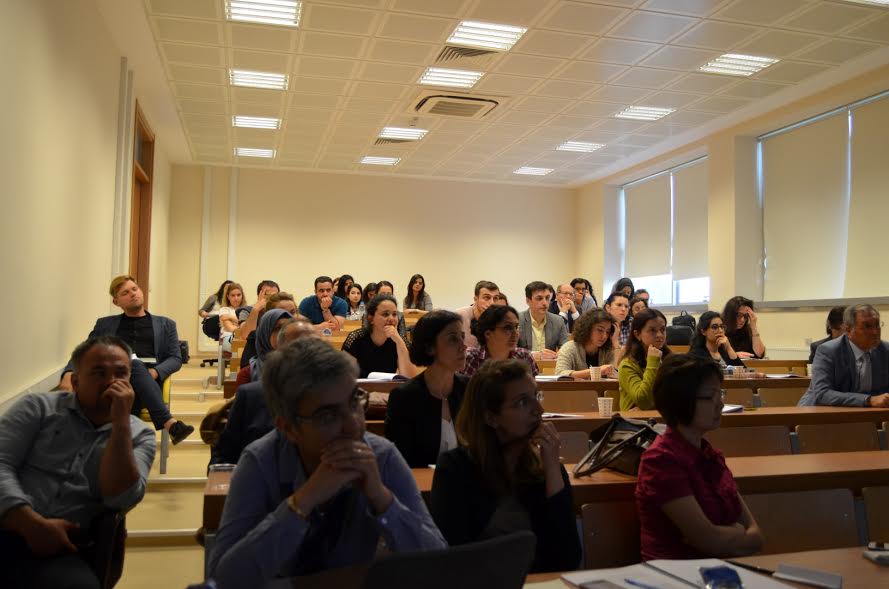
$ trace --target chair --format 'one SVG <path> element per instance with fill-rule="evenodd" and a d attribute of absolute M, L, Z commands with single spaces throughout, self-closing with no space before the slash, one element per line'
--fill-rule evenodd
<path fill-rule="evenodd" d="M 822 424 L 797 425 L 796 430 L 801 454 L 810 453 L 847 452 L 876 450 L 880 449 L 879 438 L 876 426 L 873 422 L 860 422 L 856 423 Z"/>
<path fill-rule="evenodd" d="M 689 345 L 669 345 L 671 352 L 678 354 L 686 354 L 691 350 Z"/>
<path fill-rule="evenodd" d="M 549 391 L 545 393 L 543 402 L 544 410 L 548 412 L 587 412 L 597 410 L 597 401 L 598 395 L 596 391 L 591 389 L 585 390 L 571 390 Z"/>
<path fill-rule="evenodd" d="M 747 408 L 751 408 L 755 406 L 754 399 L 754 392 L 752 388 L 731 388 L 726 390 L 725 403 L 730 404 L 741 405 Z"/>
<path fill-rule="evenodd" d="M 758 426 L 721 428 L 707 433 L 705 437 L 713 446 L 723 452 L 724 456 L 757 456 L 788 455 L 792 453 L 789 428 L 785 426 L 775 425 L 773 426 Z"/>
<path fill-rule="evenodd" d="M 564 463 L 571 464 L 577 463 L 590 449 L 589 442 L 589 435 L 581 431 L 567 431 L 565 432 L 559 432 L 561 447 L 560 453 Z"/>
<path fill-rule="evenodd" d="M 167 460 L 169 455 L 171 438 L 167 429 L 161 429 L 161 436 L 160 459 L 159 470 L 160 474 L 166 474 L 167 468 Z M 169 377 L 163 381 L 162 388 L 162 397 L 165 405 L 169 410 L 171 403 L 171 378 Z M 152 423 L 151 416 L 146 408 L 142 408 L 139 416 L 144 422 Z"/>
<path fill-rule="evenodd" d="M 640 528 L 635 502 L 631 501 L 615 501 L 585 504 L 581 508 L 584 554 L 584 568 L 591 569 L 620 567 L 637 563 L 641 561 Z"/>
<path fill-rule="evenodd" d="M 453 589 L 521 589 L 535 556 L 536 538 L 532 532 L 522 531 L 484 541 L 461 545 L 444 550 L 397 553 L 376 560 L 370 565 L 361 588 L 366 589 Z"/>
<path fill-rule="evenodd" d="M 666 328 L 666 346 L 679 345 L 689 346 L 694 336 L 694 331 L 690 326 L 684 325 L 668 325 Z"/>
<path fill-rule="evenodd" d="M 92 521 L 90 528 L 90 534 L 95 542 L 91 562 L 91 566 L 98 579 L 102 589 L 112 589 L 119 580 L 122 574 L 127 533 L 124 513 L 114 511 L 109 511 L 101 514 Z"/>
<path fill-rule="evenodd" d="M 868 541 L 889 542 L 889 486 L 881 486 L 879 487 L 866 487 L 861 490 L 865 505 L 868 528 Z"/>
<path fill-rule="evenodd" d="M 858 546 L 858 536 L 855 507 L 851 489 L 827 489 L 821 490 L 746 495 L 744 499 L 765 537 L 763 553 L 770 554 Z"/>
<path fill-rule="evenodd" d="M 806 388 L 799 387 L 789 388 L 780 388 L 760 387 L 757 391 L 764 407 L 792 407 L 797 406 L 798 402 L 806 392 Z"/>

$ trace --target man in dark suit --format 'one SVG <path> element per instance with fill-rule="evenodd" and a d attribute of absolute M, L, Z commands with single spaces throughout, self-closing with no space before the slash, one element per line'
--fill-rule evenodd
<path fill-rule="evenodd" d="M 846 308 L 843 319 L 846 333 L 838 338 L 821 344 L 817 349 L 812 370 L 812 377 L 809 389 L 799 402 L 799 406 L 814 405 L 889 407 L 889 342 L 881 341 L 882 322 L 878 311 L 869 304 L 858 304 Z"/>
<path fill-rule="evenodd" d="M 116 335 L 130 346 L 136 357 L 132 361 L 130 381 L 136 396 L 132 411 L 137 416 L 143 407 L 147 408 L 156 429 L 167 429 L 174 444 L 178 444 L 194 431 L 193 427 L 174 419 L 163 401 L 162 386 L 164 381 L 181 368 L 182 363 L 175 321 L 168 318 L 149 314 L 145 308 L 143 292 L 132 276 L 124 275 L 113 279 L 109 288 L 113 304 L 121 308 L 122 314 L 99 318 L 89 336 Z M 73 368 L 69 362 L 63 371 L 59 389 L 72 391 L 71 372 Z"/>
<path fill-rule="evenodd" d="M 548 311 L 552 296 L 551 288 L 545 283 L 541 281 L 530 282 L 525 288 L 526 300 L 529 308 L 519 314 L 519 336 L 518 347 L 525 348 L 532 352 L 532 357 L 536 360 L 548 360 L 557 358 L 556 350 L 568 340 L 568 329 L 563 318 Z"/>
<path fill-rule="evenodd" d="M 565 320 L 567 327 L 569 333 L 573 331 L 573 323 L 580 317 L 581 313 L 576 305 L 575 298 L 575 290 L 570 284 L 566 283 L 557 286 L 554 299 L 550 302 L 549 312 L 560 316 Z"/>

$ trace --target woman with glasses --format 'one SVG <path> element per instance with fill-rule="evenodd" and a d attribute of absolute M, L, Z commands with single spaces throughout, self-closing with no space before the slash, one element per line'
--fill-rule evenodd
<path fill-rule="evenodd" d="M 277 428 L 244 450 L 231 481 L 214 550 L 210 556 L 209 576 L 215 578 L 221 588 L 252 588 L 265 585 L 274 578 L 300 576 L 372 561 L 382 540 L 388 550 L 396 552 L 442 549 L 447 545 L 428 512 L 409 468 L 391 441 L 366 432 L 364 416 L 368 394 L 355 386 L 358 370 L 354 360 L 317 338 L 302 338 L 270 354 L 263 369 L 263 388 Z"/>
<path fill-rule="evenodd" d="M 660 559 L 690 559 L 710 557 L 726 558 L 749 555 L 760 550 L 764 540 L 758 525 L 738 492 L 737 486 L 721 452 L 712 447 L 704 438 L 705 433 L 719 428 L 723 404 L 722 375 L 718 365 L 713 361 L 688 355 L 675 355 L 664 360 L 654 384 L 654 401 L 668 428 L 644 453 L 641 460 L 635 494 L 641 529 L 641 550 L 643 560 Z"/>
<path fill-rule="evenodd" d="M 671 354 L 666 344 L 666 317 L 657 309 L 647 309 L 637 315 L 634 319 L 619 368 L 618 376 L 620 395 L 620 407 L 623 412 L 637 407 L 643 410 L 654 410 L 653 386 L 662 357 Z"/>
<path fill-rule="evenodd" d="M 725 335 L 725 324 L 720 313 L 713 311 L 707 311 L 701 315 L 697 327 L 697 332 L 691 346 L 689 354 L 715 361 L 723 367 L 728 365 L 744 367 L 743 362 L 733 348 L 730 341 Z"/>
<path fill-rule="evenodd" d="M 454 422 L 458 414 L 469 379 L 459 372 L 463 369 L 466 349 L 461 316 L 450 311 L 436 310 L 420 318 L 413 330 L 413 338 L 410 349 L 410 359 L 414 365 L 427 367 L 423 372 L 391 392 L 388 399 L 385 426 L 385 437 L 394 443 L 411 468 L 421 468 L 434 465 L 439 455 L 457 446 Z"/>
<path fill-rule="evenodd" d="M 367 378 L 371 372 L 389 373 L 412 377 L 416 374 L 416 367 L 410 362 L 409 351 L 403 337 L 397 329 L 398 319 L 397 303 L 393 295 L 379 294 L 366 305 L 366 326 L 353 331 L 347 336 L 342 346 L 342 350 L 354 356 L 358 362 L 361 378 Z"/>
<path fill-rule="evenodd" d="M 543 421 L 542 393 L 538 391 L 527 364 L 516 360 L 496 360 L 485 363 L 470 381 L 457 423 L 459 447 L 440 456 L 436 466 L 431 490 L 430 511 L 450 546 L 473 542 L 523 530 L 532 531 L 536 536 L 536 555 L 530 572 L 561 571 L 577 568 L 581 557 L 581 549 L 576 527 L 571 488 L 567 473 L 559 460 L 560 437 L 554 426 Z"/>
<path fill-rule="evenodd" d="M 733 348 L 742 359 L 751 358 L 763 358 L 766 352 L 766 348 L 760 336 L 758 325 L 758 318 L 754 310 L 754 304 L 752 300 L 742 296 L 734 296 L 726 302 L 722 315 L 726 328 L 725 334 Z"/>
<path fill-rule="evenodd" d="M 559 350 L 556 365 L 556 374 L 572 376 L 573 378 L 590 380 L 590 367 L 600 367 L 602 376 L 614 376 L 619 358 L 615 360 L 615 350 L 613 346 L 612 336 L 614 332 L 614 321 L 610 314 L 600 309 L 595 309 L 584 314 L 574 323 L 573 340 L 566 342 Z"/>
<path fill-rule="evenodd" d="M 477 338 L 479 346 L 467 348 L 465 364 L 462 372 L 466 375 L 471 377 L 487 359 L 516 359 L 526 362 L 535 377 L 538 373 L 538 368 L 531 354 L 527 349 L 517 347 L 519 336 L 519 322 L 517 310 L 508 305 L 490 305 L 477 320 L 472 320 L 470 328 L 472 334 Z"/>

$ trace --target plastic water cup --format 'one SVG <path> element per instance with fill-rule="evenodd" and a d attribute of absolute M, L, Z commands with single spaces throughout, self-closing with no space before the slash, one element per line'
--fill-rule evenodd
<path fill-rule="evenodd" d="M 595 381 L 601 379 L 601 367 L 595 366 L 590 366 L 589 368 L 590 376 L 591 380 Z"/>
<path fill-rule="evenodd" d="M 609 397 L 600 397 L 597 399 L 598 405 L 598 411 L 600 417 L 610 418 L 613 414 L 613 398 Z"/>

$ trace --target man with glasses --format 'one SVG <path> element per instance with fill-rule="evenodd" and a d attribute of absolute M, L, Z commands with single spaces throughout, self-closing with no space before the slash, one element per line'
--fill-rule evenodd
<path fill-rule="evenodd" d="M 390 552 L 442 549 L 447 545 L 428 512 L 408 466 L 392 443 L 366 431 L 364 416 L 368 394 L 356 386 L 358 368 L 354 360 L 318 338 L 302 338 L 268 355 L 263 367 L 263 389 L 277 428 L 244 449 L 233 476 L 209 570 L 221 589 L 263 586 L 274 578 L 299 576 L 371 561 L 375 555 L 381 538 Z"/>
<path fill-rule="evenodd" d="M 857 304 L 846 308 L 843 319 L 846 334 L 824 343 L 817 348 L 812 369 L 812 377 L 809 389 L 799 402 L 800 406 L 817 405 L 880 407 L 889 408 L 889 342 L 880 340 L 883 323 L 877 310 L 869 304 Z"/>
<path fill-rule="evenodd" d="M 580 317 L 580 312 L 575 300 L 576 290 L 568 283 L 557 285 L 555 299 L 551 302 L 549 312 L 560 316 L 565 320 L 569 333 L 573 331 L 574 322 Z"/>

